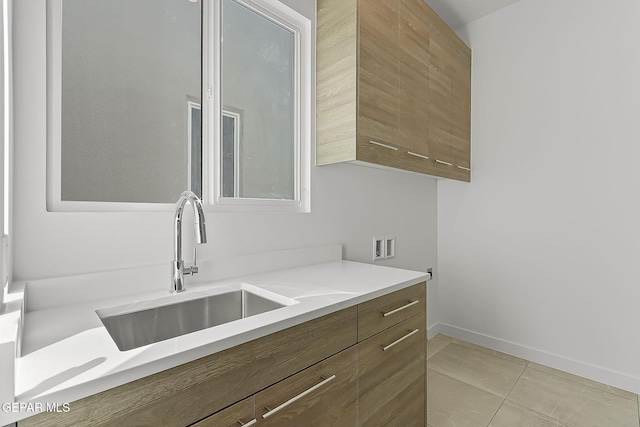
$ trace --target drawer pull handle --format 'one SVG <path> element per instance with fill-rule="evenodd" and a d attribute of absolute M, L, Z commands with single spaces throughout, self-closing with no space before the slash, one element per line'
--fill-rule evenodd
<path fill-rule="evenodd" d="M 399 339 L 386 346 L 382 346 L 382 350 L 385 351 L 399 343 L 413 335 L 419 332 L 419 329 L 414 329 L 416 330 L 411 331 L 407 334 Z"/>
<path fill-rule="evenodd" d="M 449 166 L 453 166 L 453 164 L 451 163 L 436 159 L 435 162 Z"/>
<path fill-rule="evenodd" d="M 423 155 L 409 151 L 407 153 L 410 155 L 424 159 L 427 159 L 428 161 L 429 157 L 424 155 Z"/>
<path fill-rule="evenodd" d="M 412 301 L 407 304 L 403 306 L 388 312 L 382 312 L 382 316 L 385 317 L 396 313 L 400 311 L 410 307 L 414 305 L 419 303 L 419 300 L 415 300 L 417 301 Z"/>
<path fill-rule="evenodd" d="M 398 151 L 397 150 L 399 149 L 396 147 L 394 147 L 390 145 L 385 144 L 371 140 L 370 139 L 370 144 L 372 144 L 380 146 L 389 149 Z"/>
<path fill-rule="evenodd" d="M 237 421 L 237 423 L 241 426 L 245 427 L 249 427 L 255 425 L 257 421 L 255 418 L 254 419 L 246 423 L 244 423 L 240 420 Z"/>
<path fill-rule="evenodd" d="M 304 397 L 318 389 L 336 378 L 336 375 L 332 375 L 321 382 L 315 385 L 303 392 L 297 395 L 273 409 L 265 408 L 269 411 L 263 415 L 262 414 L 262 418 L 265 419 L 279 411 L 289 405 Z"/>
<path fill-rule="evenodd" d="M 471 169 L 466 167 L 460 166 L 456 166 L 460 169 L 467 171 L 471 171 Z"/>

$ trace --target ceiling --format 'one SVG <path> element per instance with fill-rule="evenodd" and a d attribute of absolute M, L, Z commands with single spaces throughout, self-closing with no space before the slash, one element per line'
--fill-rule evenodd
<path fill-rule="evenodd" d="M 519 1 L 520 0 L 425 0 L 436 12 L 451 28 L 456 29 L 461 26 Z"/>

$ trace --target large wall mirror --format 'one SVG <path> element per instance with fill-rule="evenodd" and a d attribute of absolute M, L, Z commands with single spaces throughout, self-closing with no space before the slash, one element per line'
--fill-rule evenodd
<path fill-rule="evenodd" d="M 309 20 L 275 0 L 48 0 L 47 62 L 48 66 L 48 170 L 47 209 L 55 211 L 126 210 L 170 210 L 182 191 L 190 188 L 207 204 L 224 209 L 308 211 L 310 131 L 310 80 L 311 30 Z"/>

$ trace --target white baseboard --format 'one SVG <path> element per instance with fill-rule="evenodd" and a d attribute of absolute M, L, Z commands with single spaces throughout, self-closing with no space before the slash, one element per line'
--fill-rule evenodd
<path fill-rule="evenodd" d="M 640 394 L 640 377 L 629 375 L 622 372 L 588 363 L 509 341 L 443 323 L 436 323 L 428 328 L 428 338 L 430 339 L 437 334 L 441 334 L 505 353 L 576 375 L 635 393 Z"/>

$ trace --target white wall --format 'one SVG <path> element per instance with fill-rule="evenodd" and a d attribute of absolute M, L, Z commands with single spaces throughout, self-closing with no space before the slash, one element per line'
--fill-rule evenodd
<path fill-rule="evenodd" d="M 5 74 L 4 70 L 5 66 L 4 35 L 5 28 L 4 23 L 4 1 L 0 1 L 0 85 L 0 141 L 2 141 L 0 144 L 0 225 L 3 229 L 0 234 L 4 233 L 4 167 L 5 127 L 7 124 L 5 122 L 5 89 L 4 84 Z M 2 283 L 0 283 L 0 292 L 2 289 Z"/>
<path fill-rule="evenodd" d="M 15 79 L 14 220 L 14 280 L 24 280 L 171 262 L 173 212 L 144 213 L 81 213 L 47 212 L 45 206 L 46 185 L 45 20 L 45 2 L 41 0 L 21 0 L 14 5 Z M 370 261 L 373 236 L 396 235 L 396 259 L 383 262 L 387 265 L 422 270 L 436 265 L 436 180 L 427 176 L 347 165 L 312 167 L 312 213 L 305 214 L 206 213 L 209 241 L 198 254 L 204 258 L 328 244 L 342 243 L 345 249 L 344 257 L 351 260 Z M 315 1 L 287 0 L 288 4 L 302 13 L 315 19 Z"/>
<path fill-rule="evenodd" d="M 438 182 L 438 230 L 439 282 L 432 295 L 437 295 L 439 330 L 640 393 L 640 342 L 636 336 L 640 318 L 640 165 L 640 57 L 637 53 L 640 39 L 640 3 L 636 0 L 593 1 L 575 0 L 524 0 L 461 29 L 473 49 L 472 185 L 443 181 Z"/>

